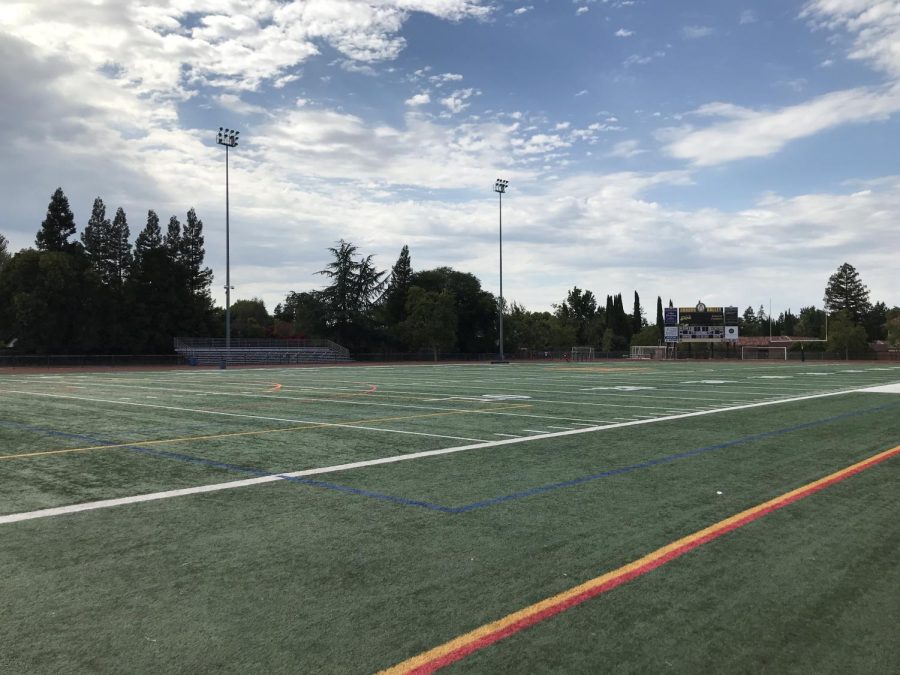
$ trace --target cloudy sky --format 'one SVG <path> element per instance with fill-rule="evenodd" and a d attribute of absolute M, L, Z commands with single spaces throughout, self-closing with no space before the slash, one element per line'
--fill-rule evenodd
<path fill-rule="evenodd" d="M 656 295 L 686 304 L 772 305 L 774 311 L 821 303 L 826 279 L 844 260 L 856 266 L 874 299 L 900 305 L 900 168 L 900 4 L 891 0 L 681 0 L 106 0 L 4 0 L 0 6 L 0 230 L 16 249 L 31 245 L 54 188 L 63 186 L 82 229 L 95 196 L 102 196 L 110 212 L 123 206 L 134 238 L 152 207 L 165 220 L 194 206 L 205 223 L 207 262 L 215 271 L 214 296 L 224 302 L 224 149 L 214 142 L 218 126 L 241 129 L 241 144 L 231 155 L 231 247 L 233 299 L 262 297 L 270 310 L 290 291 L 321 287 L 327 247 L 344 237 L 387 270 L 408 243 L 415 270 L 445 265 L 478 275 L 486 289 L 498 293 L 497 176 L 511 182 L 503 203 L 505 296 L 535 310 L 548 309 L 574 285 L 605 294 L 638 290 L 651 315 Z"/>

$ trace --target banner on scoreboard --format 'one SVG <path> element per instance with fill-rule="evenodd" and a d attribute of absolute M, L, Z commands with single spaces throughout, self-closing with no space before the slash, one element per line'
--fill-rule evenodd
<path fill-rule="evenodd" d="M 725 331 L 724 340 L 738 340 L 739 334 L 738 326 L 726 326 Z"/>
<path fill-rule="evenodd" d="M 664 327 L 664 338 L 665 342 L 677 342 L 679 335 L 678 326 L 668 326 L 668 325 Z"/>

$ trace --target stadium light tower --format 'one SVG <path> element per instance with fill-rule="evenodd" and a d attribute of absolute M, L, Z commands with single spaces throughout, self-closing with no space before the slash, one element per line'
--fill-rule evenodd
<path fill-rule="evenodd" d="M 502 196 L 505 192 L 508 186 L 508 181 L 503 179 L 498 178 L 495 182 L 494 187 L 494 191 L 498 193 L 499 217 L 499 269 L 500 291 L 499 316 L 499 359 L 498 363 L 505 363 L 504 354 L 503 327 L 503 311 L 504 307 L 503 284 L 502 276 L 503 272 L 502 243 Z"/>
<path fill-rule="evenodd" d="M 230 324 L 230 292 L 232 288 L 230 282 L 230 261 L 229 184 L 229 148 L 237 147 L 240 131 L 220 127 L 217 136 L 217 144 L 224 145 L 226 152 L 226 179 L 225 183 L 226 189 L 226 282 L 225 286 L 226 298 L 225 329 L 225 357 L 222 367 L 227 367 L 230 355 L 230 339 L 231 335 Z"/>

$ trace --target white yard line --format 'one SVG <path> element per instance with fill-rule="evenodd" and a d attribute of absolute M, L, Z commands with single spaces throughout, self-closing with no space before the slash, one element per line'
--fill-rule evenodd
<path fill-rule="evenodd" d="M 843 395 L 866 390 L 830 392 L 787 399 L 772 400 L 725 408 L 720 408 L 651 419 L 634 420 L 620 423 L 561 431 L 525 437 L 479 442 L 473 444 L 387 457 L 255 478 L 114 499 L 104 500 L 0 516 L 0 525 L 35 519 L 113 507 L 136 503 L 211 492 L 274 482 L 281 479 L 333 473 L 473 450 L 523 443 L 654 423 L 703 416 L 707 415 Z"/>
<path fill-rule="evenodd" d="M 12 393 L 53 398 L 126 405 L 151 408 L 212 415 L 254 419 L 299 424 L 308 424 L 316 426 L 355 429 L 410 435 L 480 442 L 485 442 L 481 439 L 453 436 L 365 426 L 350 423 L 346 424 L 246 414 L 153 404 L 145 403 L 131 402 L 127 399 L 109 400 L 58 394 L 43 393 L 14 390 L 6 390 L 6 393 Z"/>

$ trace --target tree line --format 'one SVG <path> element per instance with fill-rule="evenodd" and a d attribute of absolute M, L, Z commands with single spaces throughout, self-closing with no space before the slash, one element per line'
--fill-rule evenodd
<path fill-rule="evenodd" d="M 14 339 L 16 350 L 23 353 L 171 353 L 173 336 L 221 336 L 224 331 L 223 309 L 213 305 L 210 294 L 212 271 L 204 265 L 203 225 L 192 207 L 183 222 L 171 215 L 164 233 L 158 215 L 151 209 L 132 246 L 126 213 L 119 207 L 110 220 L 101 197 L 94 200 L 89 220 L 76 241 L 76 222 L 61 187 L 53 194 L 33 247 L 11 255 L 5 238 L 0 234 L 0 346 Z M 317 274 L 324 280 L 322 289 L 288 293 L 270 315 L 261 299 L 237 300 L 231 307 L 232 337 L 328 338 L 358 353 L 482 354 L 497 352 L 499 301 L 474 275 L 444 266 L 414 271 L 409 247 L 405 245 L 390 270 L 378 270 L 373 255 L 363 255 L 355 244 L 341 240 L 328 249 L 329 261 Z M 654 322 L 649 321 L 637 290 L 627 307 L 621 293 L 607 294 L 603 303 L 594 292 L 574 286 L 550 311 L 530 311 L 516 302 L 503 307 L 504 351 L 508 354 L 558 352 L 579 344 L 607 352 L 627 350 L 630 345 L 657 345 L 663 342 L 663 300 L 657 295 Z M 747 307 L 738 323 L 743 336 L 792 335 L 824 340 L 828 321 L 828 348 L 862 352 L 872 340 L 887 339 L 900 347 L 900 309 L 869 301 L 869 293 L 853 266 L 846 262 L 829 278 L 824 297 L 825 309 L 804 306 L 796 316 L 789 309 L 771 320 L 763 308 Z"/>
<path fill-rule="evenodd" d="M 0 236 L 0 339 L 5 343 L 15 340 L 16 350 L 24 353 L 143 354 L 172 352 L 174 335 L 210 335 L 220 322 L 209 294 L 212 272 L 203 265 L 204 249 L 203 224 L 192 207 L 187 211 L 184 223 L 172 215 L 163 233 L 156 211 L 148 211 L 146 222 L 132 245 L 126 212 L 119 207 L 111 220 L 101 197 L 94 199 L 91 215 L 78 240 L 74 238 L 77 225 L 62 188 L 55 190 L 35 239 L 35 246 L 10 255 L 5 237 Z"/>

